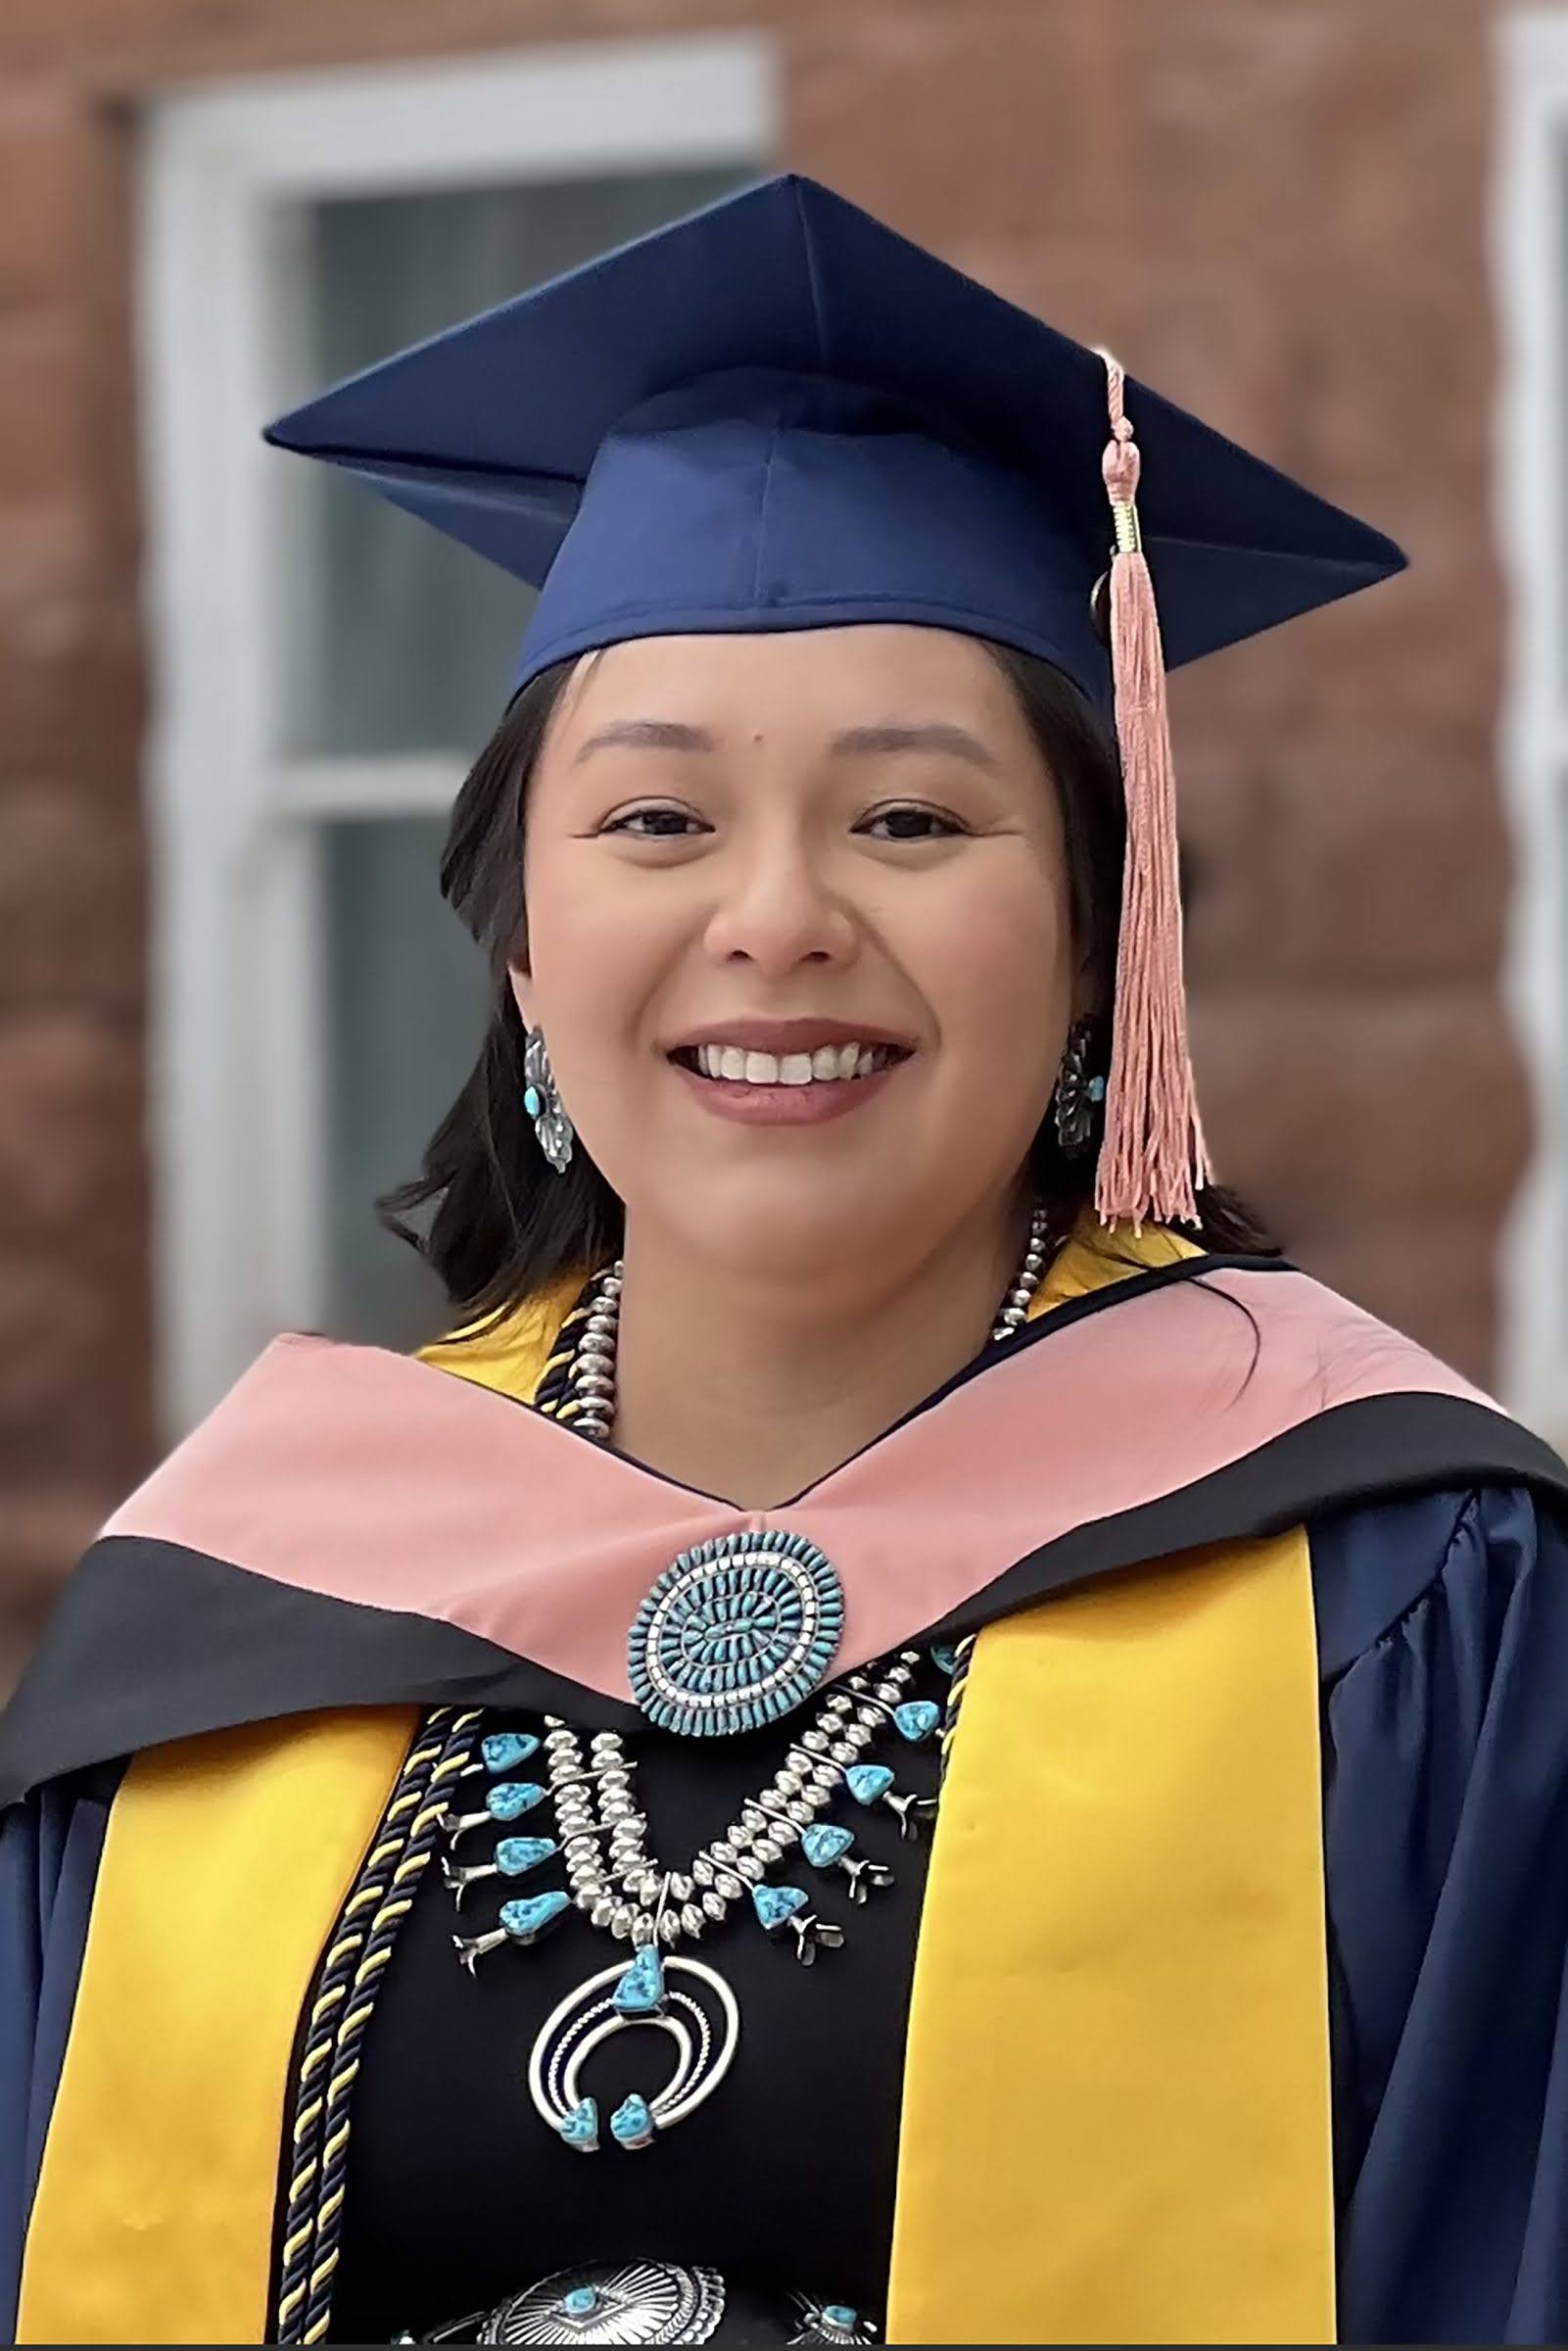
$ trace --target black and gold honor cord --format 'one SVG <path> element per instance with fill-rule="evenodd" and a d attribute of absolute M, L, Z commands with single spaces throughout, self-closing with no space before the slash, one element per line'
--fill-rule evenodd
<path fill-rule="evenodd" d="M 952 1749 L 961 1711 L 976 1636 L 972 1634 L 961 1639 L 955 1646 L 955 1666 L 949 1682 L 940 1734 L 939 1783 L 944 1785 L 950 1763 Z"/>
<path fill-rule="evenodd" d="M 272 2342 L 312 2344 L 327 2340 L 346 2192 L 353 2097 L 363 2042 L 396 1943 L 452 1799 L 454 1783 L 471 1758 L 481 1727 L 479 1710 L 434 1709 L 420 1725 L 364 1860 L 331 1933 L 310 1989 L 290 2109 L 287 2190 L 274 2290 Z M 535 1409 L 565 1420 L 575 1415 L 569 1378 L 577 1341 L 593 1301 L 593 1284 L 585 1288 L 564 1320 L 534 1392 Z"/>
<path fill-rule="evenodd" d="M 355 2085 L 363 2039 L 398 1934 L 434 1848 L 456 1778 L 471 1757 L 480 1711 L 438 1708 L 424 1720 L 404 1762 L 374 1840 L 340 1914 L 312 1987 L 293 2095 L 287 2157 L 289 2173 L 271 2339 L 282 2344 L 321 2342 L 327 2333 L 340 2240 Z"/>

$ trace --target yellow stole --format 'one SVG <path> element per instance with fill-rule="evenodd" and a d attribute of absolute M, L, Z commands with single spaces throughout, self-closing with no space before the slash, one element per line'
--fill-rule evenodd
<path fill-rule="evenodd" d="M 1333 2220 L 1315 1640 L 1306 1537 L 1299 1531 L 1269 1541 L 1222 1546 L 1095 1583 L 990 1625 L 976 1642 L 922 1913 L 906 2063 L 888 2318 L 889 2342 L 1325 2342 L 1334 2338 Z M 135 1757 L 110 1816 L 72 2028 L 27 2238 L 19 2342 L 261 2342 L 266 2324 L 272 2222 L 293 2037 L 310 1974 L 401 1766 L 414 1717 L 379 1708 L 237 1729 Z M 550 1323 L 539 1315 L 451 1367 L 526 1395 L 539 1372 Z M 1035 1301 L 1037 1312 L 1127 1271 L 1080 1231 Z M 1188 1251 L 1158 1231 L 1134 1245 L 1146 1263 Z"/>

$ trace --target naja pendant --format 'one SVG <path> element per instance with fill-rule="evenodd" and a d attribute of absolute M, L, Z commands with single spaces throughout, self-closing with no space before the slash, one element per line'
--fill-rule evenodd
<path fill-rule="evenodd" d="M 699 1961 L 661 1953 L 648 1943 L 626 1962 L 618 1962 L 592 1977 L 558 2002 L 535 2038 L 528 2068 L 529 2088 L 537 2111 L 564 2144 L 581 2153 L 596 2153 L 602 2145 L 598 2102 L 582 2088 L 582 2070 L 592 2052 L 611 2038 L 633 2028 L 661 2034 L 674 2044 L 674 2069 L 659 2088 L 628 2095 L 608 2119 L 608 2139 L 628 2151 L 641 2150 L 702 2104 L 728 2073 L 739 2040 L 739 2010 L 733 1991 L 719 1973 Z"/>

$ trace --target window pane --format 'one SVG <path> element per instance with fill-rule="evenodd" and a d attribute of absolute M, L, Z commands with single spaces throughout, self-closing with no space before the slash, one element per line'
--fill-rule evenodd
<path fill-rule="evenodd" d="M 433 1334 L 443 1318 L 444 1292 L 420 1259 L 377 1224 L 373 1198 L 418 1171 L 423 1148 L 476 1059 L 487 1011 L 487 984 L 482 957 L 439 896 L 438 867 L 446 827 L 439 818 L 339 821 L 324 828 L 328 1070 L 328 1326 L 336 1335 L 403 1348 Z"/>
<path fill-rule="evenodd" d="M 282 749 L 297 756 L 476 747 L 496 722 L 533 598 L 531 591 L 328 466 L 298 464 L 285 492 L 298 524 L 285 557 L 288 579 Z M 283 397 L 296 398 L 719 196 L 755 176 L 749 169 L 708 168 L 548 181 L 531 185 L 323 201 L 305 208 L 295 222 L 291 277 L 303 314 L 291 346 L 303 354 L 302 380 Z"/>

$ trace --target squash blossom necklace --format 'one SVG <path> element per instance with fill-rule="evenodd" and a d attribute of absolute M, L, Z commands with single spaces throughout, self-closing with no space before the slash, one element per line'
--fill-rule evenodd
<path fill-rule="evenodd" d="M 937 1732 L 943 1707 L 912 1690 L 925 1656 L 910 1648 L 846 1674 L 827 1687 L 811 1724 L 792 1738 L 771 1782 L 743 1800 L 727 1830 L 677 1870 L 653 1855 L 636 1791 L 636 1763 L 616 1731 L 595 1732 L 587 1746 L 561 1718 L 545 1715 L 540 1735 L 506 1728 L 484 1737 L 472 1772 L 489 1777 L 481 1807 L 448 1819 L 448 1845 L 498 1830 L 490 1861 L 462 1864 L 450 1852 L 443 1871 L 458 1904 L 478 1882 L 517 1879 L 562 1855 L 569 1889 L 518 1895 L 502 1902 L 494 1929 L 452 1941 L 469 1972 L 493 1949 L 533 1946 L 572 1907 L 629 1951 L 588 1979 L 550 2011 L 533 2043 L 527 2076 L 535 2109 L 568 2149 L 593 2154 L 602 2146 L 599 2107 L 581 2080 L 589 2058 L 608 2039 L 635 2028 L 666 2039 L 674 2068 L 661 2087 L 628 2095 L 607 2120 L 610 2144 L 641 2150 L 702 2104 L 727 2075 L 739 2040 L 739 2007 L 724 1977 L 684 1950 L 744 1908 L 804 1966 L 844 1943 L 844 1927 L 818 1915 L 808 1887 L 769 1874 L 793 1854 L 857 1905 L 893 1880 L 888 1867 L 856 1851 L 852 1828 L 825 1817 L 843 1798 L 863 1808 L 887 1807 L 911 1839 L 935 1815 L 937 1799 L 899 1789 L 892 1766 L 867 1752 L 880 1736 L 918 1745 Z M 719 1537 L 685 1551 L 652 1584 L 629 1631 L 629 1674 L 636 1701 L 654 1726 L 687 1737 L 732 1736 L 784 1717 L 822 1688 L 843 1626 L 842 1591 L 830 1559 L 804 1537 L 777 1528 Z M 616 1348 L 623 1271 L 619 1260 L 593 1281 L 566 1377 L 561 1416 L 596 1442 L 606 1442 L 614 1421 Z M 1037 1206 L 1022 1261 L 989 1336 L 1003 1342 L 1022 1327 L 1048 1257 L 1048 1219 Z M 548 1802 L 555 1833 L 520 1834 L 515 1823 Z M 932 1649 L 934 1667 L 951 1674 L 953 1653 Z M 540 1756 L 544 1781 L 516 1776 Z"/>

